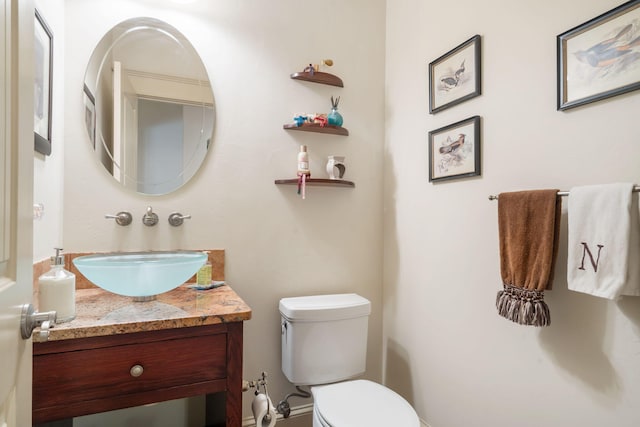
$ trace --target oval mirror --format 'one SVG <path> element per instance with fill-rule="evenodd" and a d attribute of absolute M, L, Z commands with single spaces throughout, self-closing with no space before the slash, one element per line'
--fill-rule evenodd
<path fill-rule="evenodd" d="M 151 18 L 134 18 L 116 25 L 99 42 L 90 59 L 85 76 L 84 91 L 85 125 L 97 160 L 115 180 L 127 188 L 143 194 L 156 195 L 167 194 L 181 187 L 197 172 L 205 157 L 212 137 L 214 122 L 213 94 L 205 67 L 195 49 L 181 33 L 167 23 Z"/>

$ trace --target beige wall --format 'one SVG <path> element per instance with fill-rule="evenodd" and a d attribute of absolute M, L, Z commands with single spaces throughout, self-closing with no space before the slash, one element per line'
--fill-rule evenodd
<path fill-rule="evenodd" d="M 44 213 L 40 219 L 34 221 L 34 258 L 36 262 L 46 259 L 55 254 L 53 247 L 64 247 L 62 231 L 63 196 L 64 138 L 64 111 L 65 107 L 64 84 L 64 4 L 64 0 L 38 0 L 34 3 L 53 33 L 54 47 L 53 92 L 52 103 L 52 152 L 49 157 L 34 151 L 34 203 L 44 205 Z"/>
<path fill-rule="evenodd" d="M 546 329 L 518 326 L 496 315 L 495 296 L 500 287 L 497 229 L 497 203 L 486 200 L 489 194 L 524 189 L 547 188 L 569 189 L 573 186 L 622 181 L 639 182 L 640 147 L 638 121 L 639 91 L 565 112 L 556 112 L 556 36 L 622 3 L 616 0 L 473 1 L 443 2 L 409 0 L 387 2 L 385 193 L 384 246 L 385 258 L 383 328 L 385 382 L 412 400 L 420 416 L 433 427 L 448 427 L 477 425 L 497 427 L 639 426 L 640 374 L 640 298 L 625 298 L 616 303 L 566 290 L 566 212 L 568 200 L 564 200 L 561 244 L 554 288 L 545 297 L 551 309 L 552 325 Z M 482 36 L 483 95 L 434 115 L 428 115 L 427 78 L 428 63 L 477 33 Z M 482 117 L 483 177 L 434 185 L 428 182 L 427 132 L 476 114 Z"/>
<path fill-rule="evenodd" d="M 357 292 L 373 301 L 367 377 L 381 379 L 382 199 L 382 165 L 384 134 L 384 1 L 361 0 L 345 2 L 334 0 L 318 4 L 290 0 L 267 3 L 243 0 L 202 1 L 183 6 L 167 1 L 65 0 L 65 98 L 64 241 L 68 251 L 194 248 L 225 248 L 227 281 L 253 309 L 253 319 L 245 323 L 244 377 L 255 380 L 263 370 L 269 373 L 269 390 L 275 401 L 294 390 L 280 370 L 280 323 L 277 303 L 281 297 L 320 293 Z M 153 197 L 130 193 L 119 187 L 93 158 L 83 124 L 82 81 L 92 49 L 113 24 L 135 16 L 149 16 L 166 21 L 185 34 L 199 52 L 210 75 L 215 101 L 217 122 L 211 151 L 193 181 L 171 195 Z M 274 179 L 294 178 L 299 144 L 308 144 L 313 177 L 324 177 L 327 155 L 346 155 L 346 178 L 356 182 L 356 189 L 309 187 L 306 201 L 297 196 L 295 186 L 274 186 Z M 340 106 L 350 137 L 286 132 L 281 127 L 300 112 L 329 112 L 331 95 L 341 96 Z M 294 81 L 288 75 L 324 58 L 332 58 L 335 64 L 330 71 L 344 79 L 344 88 Z M 129 210 L 135 218 L 129 227 L 119 227 L 103 214 Z M 155 228 L 145 227 L 140 220 L 148 204 L 161 216 Z M 193 216 L 180 228 L 169 227 L 167 216 L 175 210 Z M 250 415 L 251 393 L 245 394 L 245 415 Z M 292 406 L 308 402 L 292 399 Z"/>

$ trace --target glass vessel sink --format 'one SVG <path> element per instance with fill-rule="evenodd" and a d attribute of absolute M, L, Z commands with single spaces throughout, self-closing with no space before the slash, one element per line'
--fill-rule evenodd
<path fill-rule="evenodd" d="M 133 297 L 137 300 L 149 300 L 154 299 L 156 295 L 169 291 L 183 284 L 203 266 L 207 258 L 207 254 L 196 251 L 152 251 L 148 252 L 120 252 L 88 255 L 75 258 L 73 262 L 79 271 L 91 282 L 103 289 L 116 294 Z"/>

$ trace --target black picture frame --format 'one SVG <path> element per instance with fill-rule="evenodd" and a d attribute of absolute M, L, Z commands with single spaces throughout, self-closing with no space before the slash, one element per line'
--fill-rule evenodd
<path fill-rule="evenodd" d="M 429 68 L 429 113 L 433 114 L 481 95 L 481 35 L 476 35 L 430 63 Z"/>
<path fill-rule="evenodd" d="M 429 158 L 429 182 L 436 182 L 477 176 L 481 176 L 481 116 L 473 116 L 460 121 L 429 132 L 428 142 Z"/>
<path fill-rule="evenodd" d="M 52 115 L 53 57 L 53 35 L 51 30 L 42 16 L 36 8 L 35 16 L 34 53 L 35 57 L 34 104 L 34 150 L 47 156 L 51 154 Z"/>
<path fill-rule="evenodd" d="M 557 110 L 565 110 L 640 89 L 640 28 L 632 21 L 640 19 L 640 0 L 631 0 L 557 36 Z"/>

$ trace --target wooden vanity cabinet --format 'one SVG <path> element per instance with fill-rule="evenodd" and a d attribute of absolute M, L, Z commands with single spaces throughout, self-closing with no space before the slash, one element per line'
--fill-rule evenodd
<path fill-rule="evenodd" d="M 219 324 L 43 342 L 33 344 L 33 424 L 187 397 L 222 392 L 226 393 L 226 427 L 240 427 L 242 415 L 242 344 L 243 322 Z"/>

